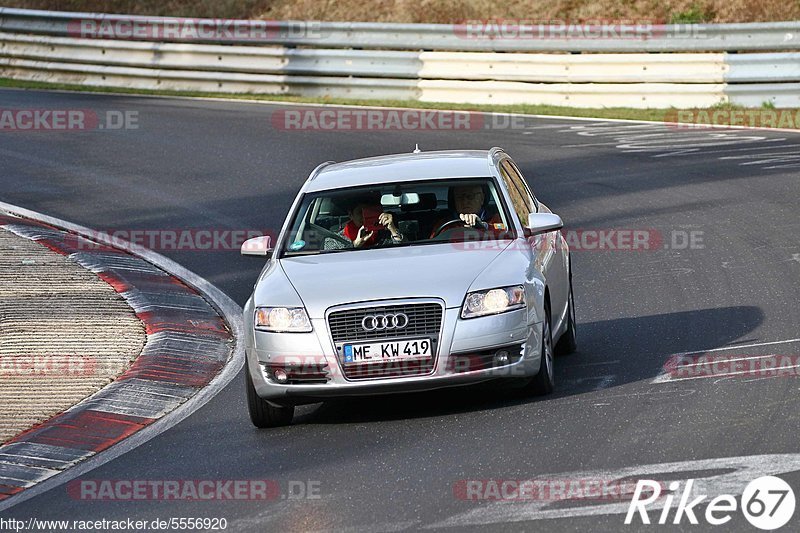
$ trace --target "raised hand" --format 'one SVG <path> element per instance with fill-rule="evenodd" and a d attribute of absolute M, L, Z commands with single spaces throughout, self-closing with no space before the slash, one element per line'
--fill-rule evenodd
<path fill-rule="evenodd" d="M 353 246 L 356 248 L 362 247 L 366 242 L 368 240 L 372 237 L 374 232 L 367 232 L 366 228 L 362 225 L 359 229 L 358 234 L 356 238 L 353 242 Z"/>

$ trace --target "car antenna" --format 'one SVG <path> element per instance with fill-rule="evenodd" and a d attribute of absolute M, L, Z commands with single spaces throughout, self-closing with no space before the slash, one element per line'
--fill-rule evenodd
<path fill-rule="evenodd" d="M 420 153 L 421 151 L 419 147 L 418 143 L 415 143 L 415 150 L 414 148 L 413 153 Z"/>

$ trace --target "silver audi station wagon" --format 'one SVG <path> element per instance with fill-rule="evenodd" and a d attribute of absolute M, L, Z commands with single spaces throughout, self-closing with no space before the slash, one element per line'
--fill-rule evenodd
<path fill-rule="evenodd" d="M 246 383 L 250 417 L 257 428 L 290 424 L 296 405 L 323 401 L 329 398 L 427 390 L 500 379 L 513 380 L 524 392 L 539 396 L 554 390 L 553 354 L 576 349 L 576 328 L 569 250 L 560 230 L 563 221 L 534 196 L 516 164 L 501 148 L 484 151 L 436 151 L 382 156 L 317 166 L 302 186 L 274 243 L 264 236 L 246 241 L 242 254 L 269 258 L 244 309 L 247 360 Z"/>

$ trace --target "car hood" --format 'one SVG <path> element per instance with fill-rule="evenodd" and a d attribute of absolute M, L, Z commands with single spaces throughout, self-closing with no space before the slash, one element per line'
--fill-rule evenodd
<path fill-rule="evenodd" d="M 416 297 L 433 297 L 443 299 L 447 308 L 458 307 L 462 305 L 466 293 L 475 279 L 508 245 L 511 241 L 499 241 L 487 249 L 470 250 L 458 248 L 451 244 L 442 244 L 352 251 L 284 258 L 280 262 L 289 280 L 297 291 L 311 318 L 322 318 L 329 307 L 342 304 L 374 300 Z"/>

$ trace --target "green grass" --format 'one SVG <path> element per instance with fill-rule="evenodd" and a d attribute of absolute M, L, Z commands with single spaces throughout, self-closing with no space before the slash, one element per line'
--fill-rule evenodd
<path fill-rule="evenodd" d="M 795 0 L 553 0 L 251 0 L 3 0 L 3 6 L 36 9 L 191 17 L 232 18 L 259 18 L 275 20 L 371 21 L 380 22 L 451 23 L 466 20 L 505 20 L 566 21 L 577 22 L 611 18 L 620 21 L 670 21 L 682 23 L 703 22 L 762 22 L 800 19 L 800 2 Z"/>
<path fill-rule="evenodd" d="M 189 97 L 209 97 L 233 100 L 254 100 L 293 103 L 318 103 L 342 105 L 374 106 L 406 108 L 468 111 L 541 115 L 555 115 L 577 117 L 657 121 L 674 120 L 677 115 L 677 108 L 646 109 L 622 108 L 581 108 L 530 104 L 508 105 L 459 104 L 440 102 L 422 102 L 410 100 L 387 100 L 351 99 L 281 95 L 238 94 L 187 91 L 146 90 L 122 88 L 98 87 L 19 80 L 0 78 L 0 87 L 28 89 L 37 89 L 120 94 L 172 96 Z M 744 110 L 744 107 L 726 103 L 720 103 L 708 109 Z M 796 115 L 800 110 L 786 110 Z M 794 127 L 800 130 L 800 119 Z"/>
<path fill-rule="evenodd" d="M 708 8 L 703 8 L 694 3 L 688 9 L 678 12 L 674 12 L 670 15 L 669 24 L 692 24 L 705 23 L 714 20 L 716 15 L 712 9 Z"/>

